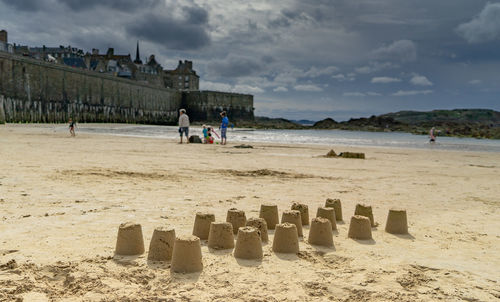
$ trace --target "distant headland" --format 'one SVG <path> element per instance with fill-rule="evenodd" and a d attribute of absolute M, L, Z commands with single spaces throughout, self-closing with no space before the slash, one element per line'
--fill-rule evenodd
<path fill-rule="evenodd" d="M 331 129 L 360 131 L 389 132 L 393 131 L 413 133 L 414 134 L 428 134 L 430 128 L 435 127 L 439 136 L 472 137 L 477 138 L 500 139 L 500 112 L 487 109 L 456 109 L 452 110 L 435 110 L 426 112 L 414 111 L 402 111 L 363 118 L 352 118 L 348 121 L 338 122 L 330 118 L 315 122 L 313 125 L 303 125 L 286 119 L 280 118 L 255 117 L 254 123 L 243 123 L 244 125 L 256 128 L 279 129 Z"/>

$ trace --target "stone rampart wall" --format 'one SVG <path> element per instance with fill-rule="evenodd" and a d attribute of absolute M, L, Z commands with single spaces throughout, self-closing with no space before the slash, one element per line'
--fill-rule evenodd
<path fill-rule="evenodd" d="M 192 121 L 218 120 L 218 113 L 223 110 L 227 110 L 231 119 L 253 119 L 253 96 L 240 94 L 206 91 L 181 92 L 177 90 L 160 88 L 135 81 L 89 71 L 0 52 L 0 122 L 67 122 L 70 117 L 79 122 L 103 122 L 165 124 L 177 124 L 178 109 L 183 108 L 187 109 Z"/>

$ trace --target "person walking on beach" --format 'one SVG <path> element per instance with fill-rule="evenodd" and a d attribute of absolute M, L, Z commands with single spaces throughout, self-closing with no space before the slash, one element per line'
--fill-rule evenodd
<path fill-rule="evenodd" d="M 430 143 L 434 143 L 436 139 L 435 132 L 435 127 L 432 127 L 430 131 L 429 130 Z"/>
<path fill-rule="evenodd" d="M 189 143 L 189 137 L 188 139 L 189 131 L 189 127 L 190 123 L 189 122 L 189 118 L 187 114 L 185 109 L 180 109 L 180 114 L 178 124 L 179 124 L 180 142 L 178 143 L 182 144 L 183 140 L 183 133 L 185 134 L 186 138 L 186 143 Z"/>
<path fill-rule="evenodd" d="M 73 138 L 75 135 L 75 130 L 76 122 L 74 122 L 70 117 L 69 122 L 69 128 L 70 134 Z"/>
<path fill-rule="evenodd" d="M 221 145 L 225 145 L 227 141 L 227 139 L 226 134 L 229 123 L 226 112 L 224 111 L 223 110 L 220 114 L 222 118 L 221 125 Z"/>

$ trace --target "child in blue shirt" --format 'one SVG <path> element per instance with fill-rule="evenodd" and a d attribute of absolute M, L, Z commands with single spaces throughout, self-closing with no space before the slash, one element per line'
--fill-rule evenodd
<path fill-rule="evenodd" d="M 222 111 L 220 115 L 221 115 L 222 119 L 221 124 L 221 145 L 225 145 L 227 141 L 226 135 L 228 124 L 229 126 L 229 121 L 227 115 L 225 111 Z"/>

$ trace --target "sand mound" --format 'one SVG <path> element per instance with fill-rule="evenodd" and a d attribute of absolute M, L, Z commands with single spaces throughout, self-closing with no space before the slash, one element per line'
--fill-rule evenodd
<path fill-rule="evenodd" d="M 145 250 L 141 225 L 131 222 L 126 222 L 119 226 L 115 251 L 115 254 L 122 255 L 138 255 L 143 254 Z"/>
<path fill-rule="evenodd" d="M 228 210 L 227 214 L 226 221 L 232 224 L 233 228 L 233 234 L 237 234 L 238 230 L 240 227 L 244 227 L 246 224 L 246 216 L 244 211 L 236 209 L 237 208 L 232 208 Z"/>
<path fill-rule="evenodd" d="M 372 207 L 367 205 L 361 204 L 357 204 L 355 210 L 355 215 L 359 215 L 364 216 L 369 218 L 371 223 L 371 227 L 375 227 L 376 225 L 373 215 Z"/>
<path fill-rule="evenodd" d="M 408 229 L 407 218 L 406 210 L 400 209 L 390 209 L 388 215 L 385 230 L 386 232 L 394 234 L 406 234 L 408 233 Z"/>
<path fill-rule="evenodd" d="M 366 240 L 372 239 L 372 235 L 370 222 L 369 218 L 365 217 L 366 216 L 354 215 L 356 216 L 352 216 L 351 221 L 349 227 L 348 237 L 353 239 Z"/>
<path fill-rule="evenodd" d="M 150 243 L 148 255 L 148 260 L 155 261 L 170 261 L 172 257 L 174 242 L 175 244 L 175 230 L 170 228 L 163 227 L 159 227 L 154 230 L 152 238 Z"/>
<path fill-rule="evenodd" d="M 272 250 L 277 253 L 299 253 L 299 245 L 297 231 L 295 224 L 287 223 L 277 224 L 276 227 L 273 243 Z"/>
<path fill-rule="evenodd" d="M 297 230 L 298 236 L 301 237 L 303 236 L 302 223 L 300 212 L 296 210 L 287 210 L 282 213 L 282 218 L 281 223 L 287 223 L 285 222 L 291 223 L 295 225 Z"/>
<path fill-rule="evenodd" d="M 215 249 L 230 249 L 234 248 L 234 241 L 233 228 L 231 223 L 227 222 L 212 222 L 210 228 L 208 240 L 208 247 Z"/>
<path fill-rule="evenodd" d="M 319 207 L 317 210 L 316 218 L 317 217 L 325 218 L 329 220 L 331 224 L 332 230 L 337 230 L 336 220 L 336 216 L 334 208 L 328 207 Z"/>
<path fill-rule="evenodd" d="M 334 208 L 335 212 L 336 221 L 342 221 L 343 219 L 341 202 L 340 199 L 332 199 L 328 198 L 325 203 L 325 207 L 330 207 Z"/>
<path fill-rule="evenodd" d="M 321 217 L 316 218 L 312 219 L 309 233 L 308 242 L 313 245 L 317 245 L 329 247 L 333 246 L 333 236 L 331 224 L 329 220 Z"/>
<path fill-rule="evenodd" d="M 268 229 L 272 229 L 271 230 L 275 229 L 276 224 L 279 224 L 279 220 L 278 209 L 277 205 L 271 204 L 262 204 L 260 208 L 260 210 L 259 217 L 264 219 L 266 221 Z"/>
<path fill-rule="evenodd" d="M 250 259 L 261 259 L 263 256 L 260 233 L 256 228 L 252 227 L 243 227 L 239 229 L 234 254 L 235 258 Z"/>
<path fill-rule="evenodd" d="M 210 228 L 210 224 L 215 221 L 215 215 L 210 213 L 196 213 L 195 222 L 194 221 L 193 231 L 193 235 L 198 237 L 203 240 L 209 239 L 208 238 Z"/>
<path fill-rule="evenodd" d="M 309 224 L 309 215 L 308 206 L 305 204 L 294 202 L 291 207 L 292 210 L 296 210 L 300 212 L 302 224 L 303 226 Z"/>
<path fill-rule="evenodd" d="M 251 218 L 247 220 L 246 226 L 254 227 L 255 228 L 260 232 L 261 240 L 263 242 L 267 242 L 268 240 L 268 230 L 266 221 L 262 218 Z"/>
<path fill-rule="evenodd" d="M 202 271 L 203 267 L 200 240 L 197 236 L 188 235 L 186 236 L 181 236 L 176 238 L 173 251 L 171 267 L 171 272 L 184 273 L 189 273 Z"/>

